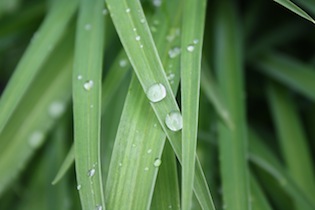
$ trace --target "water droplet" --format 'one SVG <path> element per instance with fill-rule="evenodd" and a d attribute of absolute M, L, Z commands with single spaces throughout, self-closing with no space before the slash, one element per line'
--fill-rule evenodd
<path fill-rule="evenodd" d="M 152 26 L 151 25 L 150 29 L 152 32 L 156 32 L 157 31 L 156 27 Z"/>
<path fill-rule="evenodd" d="M 124 67 L 127 66 L 127 60 L 125 59 L 121 59 L 119 62 L 120 67 Z"/>
<path fill-rule="evenodd" d="M 54 118 L 58 118 L 63 114 L 65 110 L 65 106 L 64 103 L 63 103 L 59 101 L 56 101 L 51 103 L 48 109 L 49 115 Z"/>
<path fill-rule="evenodd" d="M 153 0 L 153 5 L 156 7 L 160 7 L 162 3 L 162 0 Z"/>
<path fill-rule="evenodd" d="M 141 23 L 145 23 L 145 19 L 143 17 L 140 21 Z"/>
<path fill-rule="evenodd" d="M 152 151 L 152 149 L 150 149 L 146 151 L 148 152 L 146 153 L 150 154 Z"/>
<path fill-rule="evenodd" d="M 96 210 L 102 210 L 104 208 L 100 205 L 97 205 L 96 208 Z"/>
<path fill-rule="evenodd" d="M 132 144 L 132 147 L 136 147 L 136 144 Z"/>
<path fill-rule="evenodd" d="M 136 36 L 136 40 L 139 41 L 140 41 L 141 37 L 140 36 Z"/>
<path fill-rule="evenodd" d="M 91 24 L 86 24 L 85 26 L 85 30 L 89 31 L 89 29 L 90 31 L 92 27 Z"/>
<path fill-rule="evenodd" d="M 122 165 L 121 161 L 119 164 L 120 168 Z"/>
<path fill-rule="evenodd" d="M 34 131 L 30 136 L 28 140 L 29 145 L 33 148 L 38 148 L 43 141 L 44 139 L 44 133 L 40 131 Z"/>
<path fill-rule="evenodd" d="M 77 190 L 80 190 L 81 189 L 81 185 L 77 185 Z"/>
<path fill-rule="evenodd" d="M 199 40 L 198 39 L 194 39 L 193 42 L 194 44 L 198 44 L 199 42 Z"/>
<path fill-rule="evenodd" d="M 175 74 L 171 73 L 167 76 L 168 81 L 169 80 L 173 80 L 175 78 Z"/>
<path fill-rule="evenodd" d="M 179 47 L 175 47 L 171 49 L 170 49 L 168 53 L 170 58 L 174 58 L 180 54 L 180 48 Z"/>
<path fill-rule="evenodd" d="M 172 209 L 172 205 L 169 205 L 168 208 L 171 209 Z"/>
<path fill-rule="evenodd" d="M 173 131 L 177 131 L 181 130 L 183 125 L 181 113 L 177 111 L 173 111 L 168 114 L 167 115 L 165 121 L 166 124 L 169 129 Z"/>
<path fill-rule="evenodd" d="M 91 109 L 95 107 L 94 106 L 93 104 L 91 105 L 90 106 Z"/>
<path fill-rule="evenodd" d="M 82 75 L 78 75 L 77 78 L 79 80 L 81 80 L 83 78 Z"/>
<path fill-rule="evenodd" d="M 105 15 L 109 14 L 108 13 L 108 10 L 106 8 L 102 10 L 102 14 Z"/>
<path fill-rule="evenodd" d="M 144 170 L 147 171 L 150 169 L 147 167 L 145 167 Z"/>
<path fill-rule="evenodd" d="M 84 83 L 84 89 L 88 91 L 91 90 L 94 84 L 95 83 L 91 80 L 87 81 Z"/>
<path fill-rule="evenodd" d="M 143 48 L 143 45 L 140 45 L 140 48 Z"/>
<path fill-rule="evenodd" d="M 155 83 L 157 84 L 153 84 L 148 90 L 146 94 L 147 94 L 148 99 L 152 102 L 158 102 L 165 98 L 166 96 L 166 90 L 164 86 L 160 83 Z"/>
<path fill-rule="evenodd" d="M 133 27 L 133 31 L 136 31 L 138 29 L 134 28 Z"/>
<path fill-rule="evenodd" d="M 96 170 L 93 168 L 88 171 L 88 175 L 89 177 L 93 177 L 95 174 Z"/>
<path fill-rule="evenodd" d="M 159 167 L 160 166 L 162 162 L 161 159 L 157 158 L 156 158 L 153 165 L 156 167 Z"/>
<path fill-rule="evenodd" d="M 194 50 L 194 46 L 193 45 L 189 45 L 188 44 L 187 49 L 189 52 L 193 52 Z"/>
<path fill-rule="evenodd" d="M 129 8 L 127 8 L 126 11 L 128 13 L 132 10 Z"/>

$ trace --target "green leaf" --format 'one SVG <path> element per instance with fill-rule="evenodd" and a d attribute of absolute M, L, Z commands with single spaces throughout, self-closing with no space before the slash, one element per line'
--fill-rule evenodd
<path fill-rule="evenodd" d="M 272 209 L 268 201 L 261 188 L 256 179 L 252 174 L 250 180 L 251 193 L 251 197 L 252 209 L 255 210 L 270 210 Z"/>
<path fill-rule="evenodd" d="M 193 186 L 197 140 L 198 123 L 199 103 L 200 82 L 201 62 L 204 26 L 205 22 L 206 0 L 186 0 L 182 3 L 184 4 L 182 24 L 181 44 L 182 48 L 181 59 L 181 107 L 183 118 L 182 141 L 182 188 L 182 195 L 181 199 L 182 203 L 181 209 L 186 210 L 191 209 L 193 190 Z"/>
<path fill-rule="evenodd" d="M 55 2 L 51 10 L 38 31 L 34 36 L 30 44 L 15 70 L 1 97 L 0 104 L 0 109 L 2 113 L 0 116 L 0 134 L 21 100 L 27 90 L 34 80 L 35 76 L 39 73 L 43 64 L 51 53 L 52 50 L 60 39 L 77 7 L 77 0 L 72 0 L 66 1 L 60 0 Z"/>
<path fill-rule="evenodd" d="M 104 6 L 103 0 L 96 0 L 92 2 L 88 0 L 81 0 L 77 27 L 73 77 L 73 101 L 74 123 L 74 135 L 75 163 L 77 182 L 83 210 L 90 209 L 105 209 L 100 157 L 100 134 L 101 112 L 101 82 L 103 51 L 104 29 L 104 18 L 102 13 Z"/>
<path fill-rule="evenodd" d="M 180 210 L 180 199 L 178 179 L 176 160 L 175 155 L 169 143 L 166 141 L 164 148 L 162 158 L 161 157 L 162 164 L 159 168 L 159 170 L 152 200 L 151 209 L 152 210 L 171 209 L 175 209 Z"/>
<path fill-rule="evenodd" d="M 309 151 L 310 146 L 307 141 L 306 136 L 303 130 L 301 120 L 298 115 L 293 98 L 290 96 L 288 91 L 283 87 L 277 84 L 269 83 L 268 88 L 267 87 L 269 101 L 273 116 L 274 121 L 283 156 L 289 172 L 292 176 L 292 177 L 299 186 L 306 194 L 311 196 L 315 194 L 315 190 L 314 169 L 312 165 L 312 160 L 310 150 Z"/>
<path fill-rule="evenodd" d="M 241 210 L 251 209 L 249 199 L 249 179 L 247 159 L 247 145 L 245 111 L 243 74 L 242 41 L 242 36 L 239 30 L 239 25 L 235 10 L 232 4 L 227 3 L 227 1 L 220 1 L 216 21 L 216 63 L 215 67 L 218 75 L 220 91 L 223 102 L 226 106 L 230 114 L 232 121 L 235 126 L 233 130 L 228 129 L 225 125 L 220 124 L 219 129 L 219 138 L 220 159 L 221 175 L 223 187 L 223 198 L 224 204 L 228 209 Z"/>
<path fill-rule="evenodd" d="M 257 134 L 251 130 L 250 130 L 249 134 L 250 144 L 249 152 L 250 151 L 249 157 L 250 161 L 269 174 L 278 182 L 283 189 L 285 191 L 297 202 L 299 203 L 299 208 L 301 209 L 310 210 L 315 208 L 315 202 L 313 198 L 311 199 L 300 189 L 295 181 L 291 177 L 287 172 L 287 170 L 281 165 L 279 161 L 270 150 L 266 146 Z"/>
<path fill-rule="evenodd" d="M 299 61 L 294 58 L 278 53 L 272 52 L 267 52 L 262 54 L 261 54 L 254 60 L 254 64 L 259 68 L 256 68 L 263 73 L 279 81 L 279 82 L 288 86 L 302 94 L 315 102 L 315 87 L 314 83 L 315 79 L 315 73 L 312 66 L 307 65 Z"/>
<path fill-rule="evenodd" d="M 148 26 L 139 1 L 128 1 L 118 2 L 113 0 L 109 0 L 107 3 L 116 29 L 140 83 L 145 93 L 155 84 L 161 84 L 165 87 L 166 96 L 164 99 L 156 103 L 151 101 L 151 105 L 158 118 L 160 125 L 170 141 L 178 159 L 181 160 L 181 145 L 180 141 L 181 137 L 181 133 L 170 130 L 165 123 L 166 116 L 174 112 L 179 112 L 179 109 L 166 77 Z M 199 162 L 198 162 L 196 171 L 195 188 L 196 195 L 203 208 L 208 209 L 214 209 L 213 203 Z M 122 160 L 121 157 L 113 161 L 116 163 L 116 171 L 114 174 L 118 173 L 119 169 L 117 165 Z M 135 109 L 141 111 L 137 108 L 141 105 L 139 105 L 129 109 L 136 113 Z M 132 86 L 130 89 L 135 91 L 140 94 L 138 88 Z M 123 186 L 118 186 L 117 190 L 120 194 Z M 147 113 L 142 106 L 141 114 Z M 119 202 L 113 202 L 113 205 L 120 205 Z M 110 195 L 113 196 L 117 193 L 111 192 Z M 132 123 L 135 123 L 134 119 L 138 119 L 134 116 Z M 132 91 L 130 91 L 129 94 L 136 94 Z M 137 101 L 145 99 L 139 98 Z M 146 119 L 152 119 L 147 116 Z M 161 147 L 161 142 L 160 145 L 156 150 Z M 136 99 L 128 99 L 132 101 Z M 132 149 L 129 147 L 128 151 Z M 129 117 L 131 119 L 131 113 Z M 132 144 L 130 141 L 128 144 Z"/>
<path fill-rule="evenodd" d="M 303 10 L 291 1 L 289 0 L 273 0 L 276 2 L 285 7 L 291 11 L 304 18 L 312 22 L 313 23 L 315 23 L 315 22 L 311 16 L 310 16 Z"/>
<path fill-rule="evenodd" d="M 33 153 L 44 143 L 46 134 L 51 128 L 63 112 L 70 99 L 71 94 L 71 71 L 73 59 L 72 58 L 73 54 L 72 50 L 73 46 L 73 42 L 72 33 L 68 33 L 68 35 L 53 52 L 51 57 L 37 76 L 25 95 L 22 99 L 23 103 L 18 106 L 0 135 L 0 194 L 7 187 L 25 165 Z M 18 128 L 19 132 L 15 132 Z"/>

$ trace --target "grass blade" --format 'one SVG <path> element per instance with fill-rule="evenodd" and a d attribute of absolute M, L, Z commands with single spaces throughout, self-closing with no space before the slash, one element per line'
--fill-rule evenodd
<path fill-rule="evenodd" d="M 35 36 L 15 70 L 1 97 L 0 104 L 0 109 L 3 113 L 0 116 L 0 134 L 12 114 L 21 100 L 26 91 L 31 84 L 34 78 L 41 68 L 40 68 L 50 54 L 52 50 L 61 37 L 77 6 L 77 0 L 64 1 L 60 0 L 55 2 L 50 12 L 38 31 Z"/>
<path fill-rule="evenodd" d="M 239 26 L 233 5 L 226 2 L 228 1 L 220 1 L 220 6 L 218 10 L 216 33 L 216 70 L 218 74 L 220 90 L 224 104 L 226 104 L 235 126 L 233 130 L 228 129 L 225 125 L 221 124 L 219 128 L 219 135 L 220 137 L 219 144 L 221 160 L 221 174 L 223 186 L 223 196 L 224 204 L 228 209 L 241 210 L 251 209 L 249 201 L 249 179 L 247 161 L 247 145 L 246 132 L 245 109 L 243 85 L 243 72 L 241 42 L 242 38 L 239 30 Z"/>
<path fill-rule="evenodd" d="M 272 209 L 267 199 L 262 191 L 262 190 L 259 185 L 256 179 L 252 174 L 250 180 L 251 191 L 252 195 L 251 194 L 252 209 L 255 210 L 270 210 Z"/>
<path fill-rule="evenodd" d="M 218 89 L 218 86 L 212 75 L 208 66 L 209 65 L 205 63 L 207 62 L 203 62 L 202 65 L 203 68 L 201 72 L 201 89 L 204 93 L 209 101 L 210 102 L 212 103 L 218 115 L 228 128 L 232 130 L 234 129 L 234 125 L 232 121 L 229 113 L 226 107 L 222 101 L 222 99 L 220 93 Z"/>
<path fill-rule="evenodd" d="M 199 102 L 200 82 L 201 60 L 204 26 L 205 20 L 206 0 L 201 0 L 197 1 L 193 0 L 187 0 L 182 4 L 184 4 L 182 24 L 182 34 L 181 45 L 183 49 L 181 55 L 181 105 L 183 118 L 182 141 L 182 195 L 181 199 L 182 203 L 181 209 L 186 210 L 191 209 L 193 190 L 193 186 L 197 140 L 198 122 Z"/>
<path fill-rule="evenodd" d="M 58 118 L 64 111 L 66 105 L 70 99 L 71 87 L 71 76 L 73 40 L 70 33 L 67 38 L 64 39 L 53 53 L 52 56 L 44 66 L 39 75 L 35 78 L 36 82 L 31 85 L 22 99 L 24 103 L 19 105 L 3 130 L 0 134 L 0 195 L 8 185 L 17 175 L 19 171 L 23 168 L 30 157 L 44 142 L 46 134 L 54 124 Z M 19 128 L 19 132 L 15 131 Z"/>
<path fill-rule="evenodd" d="M 301 120 L 300 120 L 293 100 L 286 89 L 276 84 L 269 83 L 268 88 L 267 87 L 269 101 L 272 112 L 282 151 L 283 156 L 286 163 L 288 167 L 289 172 L 294 180 L 305 193 L 310 196 L 315 194 L 315 190 L 314 169 L 313 170 L 311 155 L 305 134 L 302 128 Z"/>
<path fill-rule="evenodd" d="M 167 136 L 178 158 L 181 160 L 181 147 L 180 142 L 181 136 L 181 132 L 174 132 L 167 127 L 165 123 L 165 119 L 168 114 L 172 112 L 179 112 L 179 109 L 166 77 L 149 29 L 147 24 L 139 1 L 128 1 L 118 2 L 113 0 L 109 0 L 107 3 L 116 29 L 137 76 L 145 93 L 153 84 L 160 83 L 165 87 L 166 97 L 157 103 L 151 103 L 151 105 L 158 118 L 160 124 Z M 196 172 L 195 185 L 196 196 L 204 209 L 214 209 L 213 202 L 200 165 L 198 161 Z"/>
<path fill-rule="evenodd" d="M 175 209 L 180 210 L 180 198 L 178 180 L 177 168 L 175 155 L 169 143 L 166 142 L 164 147 L 163 154 L 161 159 L 163 164 L 160 166 L 159 170 L 156 184 L 153 197 L 152 199 L 151 210 L 171 209 Z"/>
<path fill-rule="evenodd" d="M 92 2 L 88 0 L 80 0 L 80 6 L 79 17 L 77 25 L 77 33 L 75 51 L 73 78 L 73 100 L 74 122 L 74 139 L 76 176 L 77 178 L 79 192 L 83 209 L 105 209 L 100 157 L 100 133 L 101 111 L 101 82 L 103 51 L 104 29 L 104 18 L 102 12 L 104 5 L 103 0 L 96 0 Z"/>
<path fill-rule="evenodd" d="M 283 189 L 285 191 L 292 197 L 292 199 L 300 204 L 300 209 L 307 210 L 315 209 L 315 202 L 313 198 L 311 199 L 300 189 L 295 181 L 291 177 L 273 154 L 263 143 L 259 136 L 251 130 L 249 133 L 250 144 L 250 152 L 249 157 L 250 161 L 269 174 L 275 179 L 277 183 L 280 183 L 280 185 Z"/>
<path fill-rule="evenodd" d="M 289 0 L 274 0 L 274 1 L 288 9 L 298 15 L 312 22 L 313 23 L 315 23 L 315 22 L 311 16 L 310 16 L 303 10 L 291 1 Z"/>
<path fill-rule="evenodd" d="M 254 62 L 255 64 L 261 72 L 277 80 L 281 83 L 286 85 L 297 91 L 314 101 L 315 99 L 315 87 L 314 83 L 315 79 L 315 72 L 313 71 L 313 67 L 302 63 L 291 57 L 286 56 L 279 53 L 271 52 L 267 52 L 260 55 Z"/>

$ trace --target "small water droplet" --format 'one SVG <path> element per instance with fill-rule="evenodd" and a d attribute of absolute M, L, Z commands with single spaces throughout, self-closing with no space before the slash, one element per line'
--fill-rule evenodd
<path fill-rule="evenodd" d="M 143 48 L 143 45 L 141 43 L 140 48 Z"/>
<path fill-rule="evenodd" d="M 140 41 L 141 37 L 140 36 L 136 36 L 136 40 L 139 41 Z"/>
<path fill-rule="evenodd" d="M 93 177 L 95 174 L 96 170 L 93 168 L 88 171 L 88 175 L 89 177 Z"/>
<path fill-rule="evenodd" d="M 199 42 L 199 40 L 198 39 L 194 39 L 193 42 L 194 44 L 198 44 Z"/>
<path fill-rule="evenodd" d="M 193 45 L 189 45 L 188 44 L 187 49 L 189 52 L 193 52 L 194 50 L 194 46 Z"/>
<path fill-rule="evenodd" d="M 44 139 L 44 133 L 40 131 L 34 131 L 30 136 L 28 140 L 29 145 L 33 148 L 35 148 L 39 147 L 42 142 Z"/>
<path fill-rule="evenodd" d="M 157 127 L 157 124 L 155 122 L 154 127 Z"/>
<path fill-rule="evenodd" d="M 121 161 L 119 164 L 120 168 L 122 165 Z"/>
<path fill-rule="evenodd" d="M 159 167 L 160 166 L 162 162 L 161 159 L 157 158 L 156 158 L 153 165 L 156 167 Z"/>
<path fill-rule="evenodd" d="M 166 96 L 166 90 L 163 84 L 159 83 L 155 83 L 157 84 L 153 84 L 148 90 L 146 94 L 147 94 L 148 99 L 152 102 L 158 102 L 165 98 Z"/>
<path fill-rule="evenodd" d="M 95 107 L 94 106 L 93 104 L 91 105 L 90 106 L 91 109 Z"/>
<path fill-rule="evenodd" d="M 169 205 L 168 208 L 171 209 L 172 209 L 172 205 Z"/>
<path fill-rule="evenodd" d="M 51 103 L 48 109 L 49 115 L 54 118 L 58 118 L 63 114 L 65 110 L 65 106 L 64 103 L 63 103 L 59 101 L 56 101 Z"/>
<path fill-rule="evenodd" d="M 147 171 L 150 169 L 147 167 L 145 167 L 144 170 Z"/>
<path fill-rule="evenodd" d="M 136 144 L 132 144 L 132 147 L 136 147 Z"/>
<path fill-rule="evenodd" d="M 168 53 L 170 58 L 174 58 L 180 54 L 180 48 L 179 47 L 175 47 L 171 49 L 170 49 Z"/>
<path fill-rule="evenodd" d="M 145 19 L 143 17 L 140 21 L 141 23 L 145 23 Z"/>
<path fill-rule="evenodd" d="M 102 14 L 105 15 L 109 14 L 108 13 L 108 10 L 106 8 L 102 10 Z"/>
<path fill-rule="evenodd" d="M 92 27 L 91 24 L 86 24 L 85 26 L 85 30 L 89 31 L 89 29 L 90 31 Z"/>
<path fill-rule="evenodd" d="M 149 155 L 152 151 L 152 149 L 148 149 L 147 152 Z"/>
<path fill-rule="evenodd" d="M 88 91 L 91 90 L 94 84 L 95 83 L 91 80 L 87 81 L 84 83 L 84 89 Z"/>
<path fill-rule="evenodd" d="M 120 67 L 124 67 L 127 66 L 127 60 L 125 59 L 121 59 L 119 62 Z"/>
<path fill-rule="evenodd" d="M 169 80 L 173 80 L 175 78 L 175 74 L 171 73 L 167 76 L 168 81 Z"/>
<path fill-rule="evenodd" d="M 151 25 L 150 29 L 152 32 L 156 32 L 157 31 L 156 27 L 152 26 Z"/>
<path fill-rule="evenodd" d="M 138 29 L 134 28 L 133 27 L 133 31 L 136 31 Z"/>
<path fill-rule="evenodd" d="M 78 75 L 77 78 L 79 80 L 81 80 L 83 78 L 82 75 Z"/>
<path fill-rule="evenodd" d="M 166 124 L 169 129 L 173 131 L 178 131 L 182 129 L 183 124 L 182 120 L 182 116 L 180 112 L 176 111 L 173 111 L 168 114 L 167 115 L 165 121 Z"/>
<path fill-rule="evenodd" d="M 153 5 L 156 7 L 160 7 L 162 3 L 162 0 L 153 0 Z"/>
<path fill-rule="evenodd" d="M 104 208 L 100 205 L 97 205 L 96 208 L 96 210 L 102 210 Z"/>
<path fill-rule="evenodd" d="M 127 8 L 126 11 L 128 13 L 130 13 L 131 9 L 129 8 Z"/>
<path fill-rule="evenodd" d="M 77 190 L 80 190 L 81 189 L 81 185 L 77 185 Z"/>

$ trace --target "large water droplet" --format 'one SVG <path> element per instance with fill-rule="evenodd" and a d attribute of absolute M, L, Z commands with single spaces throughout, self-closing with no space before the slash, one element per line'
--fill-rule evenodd
<path fill-rule="evenodd" d="M 42 142 L 44 139 L 44 133 L 40 131 L 34 131 L 30 136 L 28 140 L 29 145 L 33 148 L 35 148 L 39 147 Z"/>
<path fill-rule="evenodd" d="M 77 190 L 80 190 L 81 189 L 81 185 L 77 185 Z"/>
<path fill-rule="evenodd" d="M 95 174 L 96 170 L 93 168 L 88 171 L 88 175 L 89 177 L 93 177 Z"/>
<path fill-rule="evenodd" d="M 189 52 L 193 52 L 195 47 L 193 45 L 189 45 L 188 44 L 187 49 Z"/>
<path fill-rule="evenodd" d="M 159 83 L 155 83 L 157 84 L 152 85 L 148 90 L 146 94 L 147 94 L 148 99 L 152 102 L 158 102 L 165 98 L 166 96 L 166 90 L 163 84 Z"/>
<path fill-rule="evenodd" d="M 59 101 L 56 101 L 51 103 L 48 109 L 49 115 L 54 118 L 58 118 L 63 114 L 65 110 L 65 106 L 64 103 L 63 103 Z"/>
<path fill-rule="evenodd" d="M 178 131 L 182 129 L 183 124 L 182 120 L 182 116 L 180 112 L 176 111 L 174 111 L 167 114 L 165 121 L 166 124 L 169 129 L 173 131 Z"/>
<path fill-rule="evenodd" d="M 174 58 L 180 54 L 180 48 L 179 47 L 175 47 L 172 49 L 170 49 L 168 53 L 170 58 Z"/>
<path fill-rule="evenodd" d="M 160 166 L 162 162 L 161 159 L 157 158 L 156 158 L 153 164 L 155 167 L 159 167 Z"/>
<path fill-rule="evenodd" d="M 84 89 L 88 91 L 91 90 L 94 84 L 95 83 L 91 80 L 87 81 L 84 83 Z"/>

